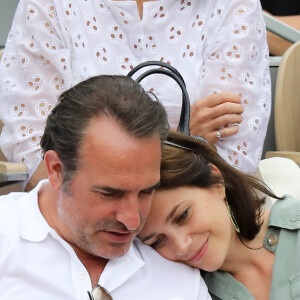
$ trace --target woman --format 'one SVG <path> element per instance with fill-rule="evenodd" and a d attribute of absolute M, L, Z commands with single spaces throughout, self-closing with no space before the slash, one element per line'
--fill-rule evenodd
<path fill-rule="evenodd" d="M 212 0 L 208 1 L 196 0 L 121 1 L 107 0 L 20 0 L 1 62 L 0 83 L 1 92 L 0 103 L 1 120 L 4 124 L 4 129 L 1 135 L 1 147 L 8 160 L 26 164 L 31 177 L 31 187 L 47 174 L 41 160 L 39 143 L 45 126 L 45 119 L 56 103 L 57 95 L 82 80 L 98 74 L 119 74 L 126 75 L 135 65 L 148 60 L 163 61 L 172 65 L 180 72 L 185 80 L 192 105 L 191 118 L 191 134 L 204 136 L 211 144 L 216 144 L 217 150 L 224 159 L 244 172 L 252 173 L 256 170 L 261 154 L 270 112 L 270 85 L 268 51 L 264 22 L 259 0 Z M 181 105 L 181 91 L 172 80 L 162 75 L 154 75 L 142 81 L 143 86 L 157 95 L 167 109 L 170 125 L 176 127 L 179 118 Z"/>
<path fill-rule="evenodd" d="M 282 300 L 299 299 L 300 287 L 300 238 L 299 234 L 300 222 L 300 201 L 289 197 L 281 198 L 277 197 L 265 185 L 255 178 L 242 173 L 230 166 L 206 144 L 177 133 L 170 133 L 168 140 L 164 146 L 161 170 L 161 186 L 155 193 L 150 213 L 143 229 L 139 235 L 142 241 L 156 249 L 165 258 L 195 267 L 205 271 L 204 278 L 211 294 L 214 299 L 278 299 Z M 263 209 L 266 195 L 277 199 L 270 212 Z"/>

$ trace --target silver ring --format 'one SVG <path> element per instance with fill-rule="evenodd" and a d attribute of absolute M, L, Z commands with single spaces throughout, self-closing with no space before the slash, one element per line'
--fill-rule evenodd
<path fill-rule="evenodd" d="M 219 141 L 223 141 L 223 139 L 221 135 L 220 130 L 217 130 L 217 137 Z"/>

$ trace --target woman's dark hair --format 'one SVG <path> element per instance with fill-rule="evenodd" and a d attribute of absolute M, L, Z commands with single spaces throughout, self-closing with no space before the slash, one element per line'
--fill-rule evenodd
<path fill-rule="evenodd" d="M 226 197 L 235 217 L 240 229 L 240 237 L 251 241 L 258 233 L 262 224 L 261 218 L 262 208 L 265 202 L 265 195 L 278 199 L 282 199 L 274 194 L 265 184 L 255 177 L 243 173 L 232 167 L 222 158 L 206 143 L 194 139 L 186 135 L 172 131 L 171 130 L 163 149 L 161 169 L 161 184 L 160 189 L 168 189 L 185 186 L 192 186 L 196 187 L 207 188 L 217 184 L 222 184 L 225 188 Z M 217 167 L 221 173 L 212 172 L 211 164 Z"/>

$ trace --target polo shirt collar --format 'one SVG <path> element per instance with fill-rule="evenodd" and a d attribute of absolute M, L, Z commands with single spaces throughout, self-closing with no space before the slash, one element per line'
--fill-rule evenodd
<path fill-rule="evenodd" d="M 50 233 L 52 237 L 53 230 L 49 225 L 44 218 L 39 208 L 38 201 L 38 193 L 42 187 L 50 182 L 47 180 L 42 180 L 32 191 L 26 194 L 22 198 L 18 207 L 19 211 L 20 225 L 20 233 L 22 238 L 32 242 L 42 242 Z M 110 292 L 111 292 L 127 281 L 131 277 L 141 268 L 145 265 L 145 263 L 136 245 L 140 241 L 136 240 L 131 246 L 128 252 L 123 256 L 119 258 L 109 260 L 103 272 L 100 277 L 99 282 L 100 285 L 105 287 Z"/>
<path fill-rule="evenodd" d="M 105 287 L 109 292 L 111 292 L 120 286 L 124 283 L 131 277 L 141 268 L 145 265 L 145 263 L 142 258 L 136 247 L 136 240 L 131 246 L 128 252 L 123 256 L 119 258 L 109 260 L 103 272 L 100 277 L 99 282 L 100 285 Z"/>
<path fill-rule="evenodd" d="M 21 198 L 18 206 L 18 210 L 20 223 L 20 234 L 23 239 L 34 242 L 39 242 L 44 240 L 47 236 L 51 228 L 43 216 L 39 208 L 38 201 L 38 194 L 40 189 L 44 186 L 50 182 L 46 179 L 39 182 L 37 186 L 30 192 L 25 194 L 25 196 Z"/>

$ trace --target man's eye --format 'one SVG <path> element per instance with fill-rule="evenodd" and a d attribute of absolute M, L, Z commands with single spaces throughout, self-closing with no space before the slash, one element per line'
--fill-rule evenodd
<path fill-rule="evenodd" d="M 100 195 L 105 198 L 111 198 L 116 196 L 116 194 L 103 192 L 99 192 Z"/>
<path fill-rule="evenodd" d="M 140 193 L 147 195 L 152 195 L 154 191 L 155 190 L 145 190 Z"/>
<path fill-rule="evenodd" d="M 179 224 L 185 221 L 187 218 L 189 214 L 190 210 L 190 208 L 186 209 L 176 220 L 176 223 Z"/>

